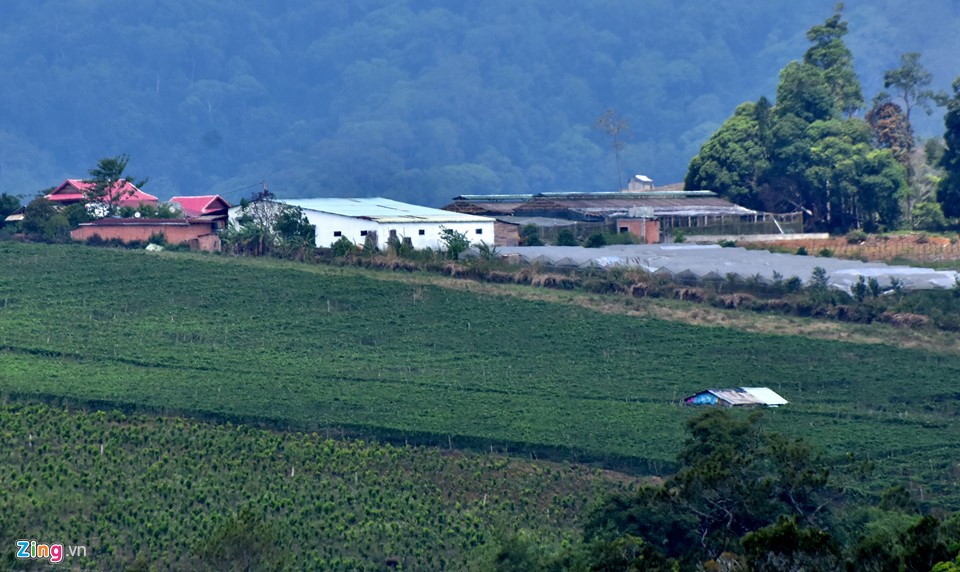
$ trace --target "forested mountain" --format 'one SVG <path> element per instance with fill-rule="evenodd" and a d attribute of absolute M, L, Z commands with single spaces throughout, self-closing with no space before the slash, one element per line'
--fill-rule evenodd
<path fill-rule="evenodd" d="M 740 103 L 776 95 L 778 72 L 807 49 L 806 30 L 831 15 L 835 0 L 711 2 L 698 0 L 490 1 L 454 3 L 424 0 L 291 0 L 287 2 L 192 0 L 46 0 L 3 2 L 0 15 L 0 192 L 30 196 L 69 177 L 82 177 L 102 157 L 127 153 L 133 176 L 151 178 L 146 190 L 164 199 L 176 194 L 221 193 L 234 202 L 263 180 L 279 196 L 384 196 L 436 206 L 461 193 L 615 190 L 617 177 L 611 137 L 593 125 L 610 107 L 630 126 L 621 155 L 626 175 L 641 171 L 663 184 L 682 180 L 692 157 Z M 883 72 L 896 66 L 902 53 L 919 51 L 937 89 L 946 89 L 960 72 L 960 0 L 916 4 L 890 0 L 850 0 L 843 11 L 849 26 L 848 44 L 868 102 L 883 86 Z M 929 118 L 918 112 L 913 125 L 920 136 L 942 136 L 942 112 Z"/>

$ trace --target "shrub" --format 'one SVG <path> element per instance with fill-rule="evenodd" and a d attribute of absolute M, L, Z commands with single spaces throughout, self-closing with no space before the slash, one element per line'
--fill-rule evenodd
<path fill-rule="evenodd" d="M 557 234 L 556 243 L 557 246 L 578 246 L 579 244 L 573 232 L 567 229 L 563 229 Z"/>
<path fill-rule="evenodd" d="M 858 244 L 864 242 L 868 238 L 868 234 L 864 231 L 859 229 L 855 229 L 847 233 L 845 237 L 848 244 Z"/>
<path fill-rule="evenodd" d="M 869 293 L 869 289 L 867 285 L 866 281 L 863 275 L 860 275 L 856 284 L 852 287 L 852 292 L 854 299 L 858 302 L 863 302 L 866 298 Z"/>
<path fill-rule="evenodd" d="M 598 248 L 606 246 L 607 242 L 605 237 L 602 233 L 598 232 L 589 236 L 584 245 L 587 248 Z"/>
<path fill-rule="evenodd" d="M 166 237 L 164 233 L 159 231 L 151 234 L 147 242 L 161 246 L 167 246 L 167 241 Z"/>
<path fill-rule="evenodd" d="M 833 257 L 834 253 L 835 252 L 831 249 L 827 248 L 823 248 L 818 252 L 818 256 L 823 257 Z"/>
<path fill-rule="evenodd" d="M 520 229 L 520 246 L 543 246 L 543 243 L 540 237 L 540 228 L 533 224 L 528 224 Z"/>
<path fill-rule="evenodd" d="M 354 243 L 344 236 L 342 236 L 330 246 L 334 257 L 344 257 L 354 253 L 355 251 L 355 247 Z"/>
<path fill-rule="evenodd" d="M 796 251 L 796 255 L 802 256 L 806 256 L 808 255 L 808 251 L 807 250 L 804 246 L 800 246 Z"/>

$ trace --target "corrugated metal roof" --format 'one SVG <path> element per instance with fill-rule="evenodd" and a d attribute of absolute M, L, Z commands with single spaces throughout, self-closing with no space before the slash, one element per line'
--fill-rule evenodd
<path fill-rule="evenodd" d="M 521 216 L 525 213 L 566 210 L 588 215 L 605 217 L 618 216 L 620 211 L 627 215 L 627 210 L 636 207 L 648 207 L 653 209 L 653 215 L 657 217 L 680 216 L 735 216 L 758 215 L 759 212 L 737 205 L 709 191 L 650 191 L 646 192 L 601 193 L 542 193 L 535 195 L 462 195 L 456 198 L 454 203 L 444 208 L 459 212 L 471 211 L 489 213 L 493 215 L 506 215 Z"/>
<path fill-rule="evenodd" d="M 708 391 L 722 400 L 727 402 L 731 405 L 735 406 L 740 405 L 758 405 L 763 403 L 752 395 L 738 388 L 739 389 L 709 389 Z"/>
<path fill-rule="evenodd" d="M 742 390 L 748 393 L 764 404 L 770 406 L 784 405 L 789 402 L 775 392 L 765 387 L 756 387 L 752 388 L 748 387 L 743 387 Z"/>
<path fill-rule="evenodd" d="M 308 210 L 348 217 L 367 219 L 385 223 L 430 222 L 493 222 L 492 218 L 449 211 L 405 203 L 383 198 L 314 198 L 312 199 L 276 199 L 278 202 Z"/>
<path fill-rule="evenodd" d="M 567 219 L 563 219 L 544 217 L 529 217 L 507 216 L 496 217 L 499 221 L 523 226 L 529 224 L 533 224 L 540 227 L 553 227 L 576 226 L 578 222 Z"/>
<path fill-rule="evenodd" d="M 773 407 L 789 403 L 776 393 L 768 388 L 752 388 L 742 387 L 740 388 L 718 389 L 709 389 L 684 399 L 687 404 L 710 404 L 711 400 L 697 399 L 704 394 L 710 394 L 732 406 L 747 406 L 762 405 Z"/>

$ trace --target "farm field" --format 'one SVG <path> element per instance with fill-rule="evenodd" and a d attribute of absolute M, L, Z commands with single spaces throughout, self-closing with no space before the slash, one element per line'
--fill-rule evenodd
<path fill-rule="evenodd" d="M 231 563 L 209 556 L 216 543 L 216 530 L 243 506 L 268 525 L 263 551 L 293 570 L 385 570 L 388 560 L 404 570 L 463 570 L 488 556 L 497 543 L 496 532 L 526 530 L 547 548 L 575 538 L 589 502 L 601 494 L 633 486 L 633 482 L 582 467 L 511 459 L 492 455 L 450 453 L 433 448 L 399 447 L 354 441 L 325 439 L 322 435 L 274 431 L 164 417 L 127 416 L 118 412 L 85 414 L 47 406 L 0 406 L 0 432 L 5 442 L 0 454 L 0 529 L 7 538 L 29 538 L 48 543 L 63 542 L 86 547 L 86 557 L 65 557 L 60 567 L 88 570 L 198 570 L 227 569 Z M 0 553 L 2 569 L 23 569 L 25 561 L 16 561 L 11 550 Z"/>
<path fill-rule="evenodd" d="M 0 244 L 0 264 L 15 271 L 0 275 L 0 388 L 8 400 L 45 400 L 268 424 L 327 435 L 343 432 L 409 442 L 583 461 L 643 472 L 667 472 L 683 437 L 683 424 L 693 411 L 677 404 L 684 397 L 708 386 L 770 386 L 792 403 L 765 415 L 772 429 L 806 439 L 840 460 L 850 453 L 877 466 L 866 486 L 875 490 L 895 480 L 923 490 L 925 500 L 960 508 L 957 459 L 960 452 L 960 356 L 952 353 L 754 333 L 601 313 L 574 305 L 534 301 L 388 279 L 354 269 L 273 267 L 242 259 L 8 243 Z"/>

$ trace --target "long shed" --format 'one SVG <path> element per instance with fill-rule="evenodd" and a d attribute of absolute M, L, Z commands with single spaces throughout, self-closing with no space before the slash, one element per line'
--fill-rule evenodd
<path fill-rule="evenodd" d="M 441 239 L 443 229 L 450 229 L 464 235 L 471 244 L 485 243 L 494 245 L 494 218 L 443 210 L 405 203 L 383 198 L 331 198 L 277 199 L 273 202 L 299 207 L 316 230 L 316 246 L 327 247 L 343 238 L 362 246 L 368 238 L 375 237 L 378 248 L 386 248 L 391 237 L 409 244 L 418 249 L 428 248 L 438 249 L 443 246 Z M 242 214 L 241 207 L 232 207 L 229 214 L 231 222 Z"/>

